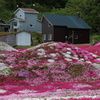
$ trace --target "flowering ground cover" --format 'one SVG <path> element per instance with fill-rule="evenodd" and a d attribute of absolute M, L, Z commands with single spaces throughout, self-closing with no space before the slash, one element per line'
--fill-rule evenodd
<path fill-rule="evenodd" d="M 75 46 L 60 42 L 47 42 L 49 43 L 44 43 L 25 50 L 7 51 L 3 52 L 1 49 L 0 53 L 0 100 L 100 100 L 100 58 L 99 56 L 79 48 Z"/>
<path fill-rule="evenodd" d="M 100 42 L 98 43 L 93 46 L 86 45 L 84 46 L 79 46 L 80 48 L 93 53 L 99 56 L 100 56 Z"/>

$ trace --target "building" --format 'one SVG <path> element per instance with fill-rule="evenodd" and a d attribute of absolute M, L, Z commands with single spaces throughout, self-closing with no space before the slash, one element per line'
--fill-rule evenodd
<path fill-rule="evenodd" d="M 0 32 L 8 32 L 10 27 L 10 25 L 5 22 L 1 19 L 0 20 Z"/>
<path fill-rule="evenodd" d="M 32 37 L 30 32 L 26 31 L 19 31 L 21 32 L 17 32 L 16 35 L 16 45 L 19 46 L 31 46 L 32 42 Z"/>
<path fill-rule="evenodd" d="M 59 15 L 48 14 L 44 14 L 42 17 L 42 38 L 43 42 L 57 41 L 60 42 L 66 42 L 74 44 L 87 43 L 89 43 L 89 36 L 91 27 L 81 18 L 80 17 L 79 15 L 75 16 Z"/>
<path fill-rule="evenodd" d="M 27 31 L 20 31 L 14 34 L 15 33 L 6 33 L 0 34 L 0 41 L 5 42 L 10 45 L 13 46 L 31 46 L 33 43 L 31 33 Z"/>
<path fill-rule="evenodd" d="M 33 32 L 33 31 L 36 32 L 41 32 L 41 23 L 38 19 L 37 16 L 38 18 L 38 11 L 37 11 L 34 9 L 23 8 L 19 8 L 13 13 L 15 14 L 15 18 L 11 19 L 10 22 L 10 31 L 16 31 L 16 32 L 25 30 Z"/>
<path fill-rule="evenodd" d="M 9 33 L 2 33 L 4 34 L 0 34 L 0 41 L 4 42 L 12 46 L 16 45 L 16 39 L 15 34 Z"/>

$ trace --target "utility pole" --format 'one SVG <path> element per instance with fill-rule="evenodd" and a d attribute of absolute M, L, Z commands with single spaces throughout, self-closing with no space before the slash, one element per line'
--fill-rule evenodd
<path fill-rule="evenodd" d="M 74 29 L 72 32 L 72 44 L 74 44 Z"/>

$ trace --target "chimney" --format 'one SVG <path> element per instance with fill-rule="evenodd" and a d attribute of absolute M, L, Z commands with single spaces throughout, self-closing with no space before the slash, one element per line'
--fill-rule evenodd
<path fill-rule="evenodd" d="M 80 12 L 77 12 L 77 18 L 80 18 Z"/>

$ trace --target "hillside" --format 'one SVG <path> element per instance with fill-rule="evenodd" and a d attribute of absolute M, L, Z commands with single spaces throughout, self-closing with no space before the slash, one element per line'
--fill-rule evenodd
<path fill-rule="evenodd" d="M 98 56 L 94 54 L 67 43 L 57 42 L 50 42 L 46 43 L 43 43 L 28 49 L 16 51 L 13 50 L 8 52 L 7 50 L 3 56 L 1 50 L 0 52 L 0 100 L 100 100 L 100 56 Z M 10 47 L 7 45 L 6 45 L 6 46 Z"/>

